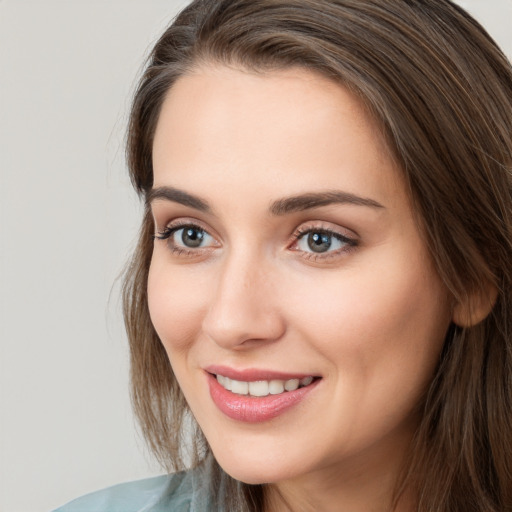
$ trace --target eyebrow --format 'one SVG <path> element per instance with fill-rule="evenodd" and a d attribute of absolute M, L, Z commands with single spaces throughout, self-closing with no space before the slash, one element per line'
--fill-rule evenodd
<path fill-rule="evenodd" d="M 341 191 L 324 191 L 326 192 L 308 193 L 277 200 L 272 203 L 270 209 L 271 213 L 278 216 L 287 214 L 330 205 L 333 204 L 347 204 L 359 206 L 363 206 L 378 209 L 385 207 L 373 199 L 360 197 L 350 193 Z"/>
<path fill-rule="evenodd" d="M 360 197 L 351 193 L 340 191 L 324 191 L 326 192 L 307 193 L 277 200 L 271 203 L 269 210 L 272 215 L 279 216 L 335 204 L 345 204 L 368 207 L 378 209 L 385 207 L 373 199 Z M 162 199 L 174 202 L 190 207 L 199 211 L 210 213 L 212 210 L 207 201 L 199 197 L 178 189 L 171 187 L 164 186 L 151 189 L 146 196 L 146 203 L 149 207 L 153 201 Z"/>
<path fill-rule="evenodd" d="M 160 199 L 162 199 L 178 203 L 195 209 L 204 212 L 210 212 L 211 209 L 207 202 L 199 197 L 178 189 L 164 186 L 152 189 L 146 194 L 146 205 L 150 206 L 153 201 Z"/>

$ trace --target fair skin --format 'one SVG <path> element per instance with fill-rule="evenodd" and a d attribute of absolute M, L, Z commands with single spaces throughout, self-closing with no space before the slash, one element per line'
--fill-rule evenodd
<path fill-rule="evenodd" d="M 388 510 L 400 464 L 418 422 L 417 410 L 434 371 L 450 319 L 448 295 L 432 265 L 397 166 L 386 147 L 378 127 L 356 99 L 342 87 L 307 71 L 298 69 L 262 74 L 214 65 L 200 68 L 179 79 L 164 99 L 153 146 L 154 186 L 150 196 L 156 236 L 148 283 L 149 308 L 153 324 L 167 352 L 179 384 L 221 467 L 234 478 L 249 483 L 269 483 L 266 509 L 272 510 L 373 512 Z M 212 368 L 226 368 L 240 376 L 272 372 L 316 378 L 300 400 L 272 417 L 258 416 L 258 397 L 247 399 L 258 420 L 229 415 L 212 397 L 211 386 L 217 386 Z M 283 199 L 315 194 L 313 201 Z M 225 390 L 220 399 L 230 401 L 234 393 Z M 403 500 L 401 510 L 411 510 Z"/>

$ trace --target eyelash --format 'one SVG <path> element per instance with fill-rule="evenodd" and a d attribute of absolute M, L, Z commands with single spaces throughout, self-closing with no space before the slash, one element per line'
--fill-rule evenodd
<path fill-rule="evenodd" d="M 189 228 L 206 233 L 211 236 L 206 229 L 192 222 L 184 222 L 165 227 L 162 231 L 159 231 L 151 237 L 155 240 L 169 240 L 168 246 L 172 253 L 173 254 L 179 256 L 197 256 L 199 252 L 207 250 L 209 248 L 200 248 L 194 249 L 173 245 L 169 239 L 178 231 L 182 229 Z"/>
<path fill-rule="evenodd" d="M 324 253 L 320 253 L 301 251 L 304 255 L 303 257 L 310 261 L 326 261 L 330 259 L 336 258 L 351 251 L 357 247 L 359 243 L 357 239 L 349 237 L 331 229 L 322 227 L 317 225 L 307 225 L 298 227 L 292 236 L 293 240 L 292 245 L 296 245 L 307 235 L 311 233 L 326 235 L 335 239 L 345 245 L 342 248 Z"/>
<path fill-rule="evenodd" d="M 296 229 L 291 238 L 291 243 L 287 246 L 292 250 L 302 253 L 302 257 L 310 261 L 326 261 L 340 256 L 353 250 L 359 243 L 357 239 L 349 237 L 331 229 L 326 228 L 316 225 L 306 225 Z M 178 246 L 170 242 L 171 237 L 177 232 L 183 229 L 188 228 L 202 232 L 213 238 L 208 231 L 199 225 L 192 222 L 185 222 L 165 227 L 162 231 L 159 231 L 151 237 L 155 240 L 169 240 L 168 245 L 173 255 L 186 257 L 197 256 L 204 253 L 203 251 L 211 250 L 211 247 L 199 247 L 195 249 Z M 328 251 L 324 253 L 318 253 L 306 251 L 294 248 L 304 237 L 311 233 L 330 236 L 345 245 L 341 248 L 333 251 Z"/>

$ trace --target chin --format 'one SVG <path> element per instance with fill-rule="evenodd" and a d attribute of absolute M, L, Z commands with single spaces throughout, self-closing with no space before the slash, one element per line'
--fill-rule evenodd
<path fill-rule="evenodd" d="M 285 480 L 282 473 L 268 470 L 268 468 L 249 467 L 237 465 L 224 465 L 220 464 L 221 468 L 230 476 L 238 481 L 252 485 L 276 483 Z"/>
<path fill-rule="evenodd" d="M 237 480 L 250 485 L 276 483 L 297 476 L 299 472 L 303 472 L 304 468 L 300 463 L 293 464 L 282 457 L 282 454 L 275 457 L 265 457 L 264 460 L 231 455 L 219 454 L 214 452 L 214 456 L 221 467 L 228 475 Z"/>

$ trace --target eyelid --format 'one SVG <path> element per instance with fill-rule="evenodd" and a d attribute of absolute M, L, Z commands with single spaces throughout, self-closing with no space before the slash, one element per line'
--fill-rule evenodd
<path fill-rule="evenodd" d="M 360 237 L 352 230 L 330 222 L 321 221 L 304 222 L 297 227 L 286 244 L 286 248 L 298 254 L 301 258 L 312 261 L 325 262 L 342 257 L 359 245 Z M 220 238 L 214 230 L 198 219 L 191 217 L 179 217 L 165 223 L 163 228 L 159 228 L 155 217 L 155 233 L 151 238 L 165 242 L 168 249 L 177 256 L 192 257 L 204 256 L 213 250 L 222 246 Z M 340 241 L 343 247 L 333 247 L 323 252 L 309 251 L 297 246 L 301 240 L 310 232 L 317 232 L 326 234 Z M 207 246 L 189 247 L 177 243 L 173 238 L 176 232 L 188 226 L 205 232 L 212 240 Z"/>
<path fill-rule="evenodd" d="M 354 231 L 345 227 L 325 221 L 309 221 L 301 224 L 294 230 L 292 238 L 298 238 L 311 231 L 315 231 L 315 230 L 333 234 L 345 239 L 353 240 L 354 242 L 358 242 L 360 238 L 358 234 Z"/>
<path fill-rule="evenodd" d="M 186 257 L 195 259 L 204 256 L 213 250 L 221 246 L 219 239 L 214 232 L 213 234 L 211 229 L 206 227 L 200 220 L 190 218 L 181 217 L 171 221 L 168 221 L 163 229 L 159 229 L 155 219 L 155 227 L 156 233 L 152 235 L 153 240 L 157 240 L 165 243 L 170 253 L 177 257 Z M 176 243 L 173 239 L 175 234 L 186 227 L 196 229 L 204 232 L 211 239 L 211 243 L 206 246 L 190 247 Z"/>
<path fill-rule="evenodd" d="M 300 253 L 307 259 L 317 261 L 326 260 L 342 256 L 348 252 L 355 249 L 360 244 L 360 239 L 358 235 L 351 230 L 325 222 L 313 222 L 315 221 L 302 224 L 295 229 L 291 238 L 291 241 L 288 246 L 290 250 Z M 343 248 L 338 249 L 321 253 L 305 251 L 297 248 L 298 242 L 310 232 L 318 232 L 327 234 L 336 238 L 346 244 Z"/>
<path fill-rule="evenodd" d="M 156 218 L 154 219 L 155 229 L 155 236 L 160 233 L 160 234 L 170 230 L 177 230 L 184 227 L 195 227 L 206 232 L 216 240 L 219 240 L 219 238 L 215 232 L 208 226 L 201 221 L 195 218 L 191 217 L 178 217 L 178 218 L 171 220 L 165 222 L 159 223 Z M 163 226 L 162 228 L 158 227 L 159 225 Z"/>

